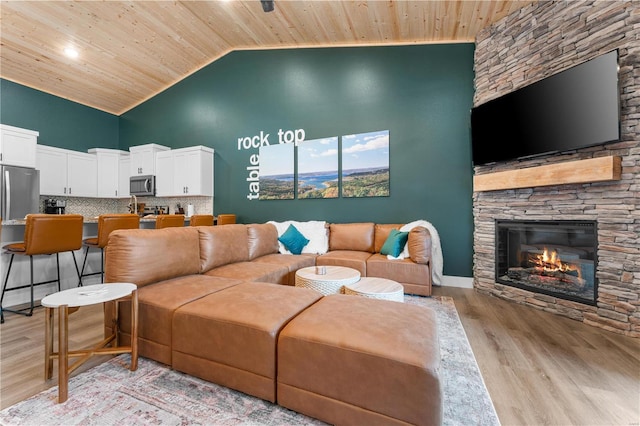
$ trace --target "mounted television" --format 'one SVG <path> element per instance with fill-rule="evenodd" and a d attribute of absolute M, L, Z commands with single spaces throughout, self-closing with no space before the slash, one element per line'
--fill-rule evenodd
<path fill-rule="evenodd" d="M 572 150 L 620 140 L 620 98 L 618 82 L 618 51 L 615 50 L 473 108 L 471 114 L 472 157 L 474 165 L 479 165 Z"/>

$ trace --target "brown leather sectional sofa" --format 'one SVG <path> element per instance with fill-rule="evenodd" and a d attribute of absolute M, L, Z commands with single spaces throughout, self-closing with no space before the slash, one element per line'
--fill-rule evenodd
<path fill-rule="evenodd" d="M 440 424 L 442 417 L 442 394 L 439 376 L 439 349 L 434 312 L 424 307 L 388 301 L 341 295 L 324 296 L 310 289 L 295 287 L 295 272 L 302 267 L 317 265 L 342 265 L 358 269 L 362 275 L 389 278 L 403 283 L 407 293 L 431 294 L 430 237 L 425 228 L 415 229 L 409 235 L 410 259 L 390 260 L 378 252 L 391 230 L 402 225 L 353 224 L 329 225 L 329 252 L 321 255 L 308 254 L 292 255 L 278 254 L 278 230 L 271 224 L 241 224 L 213 227 L 119 230 L 110 235 L 105 257 L 105 282 L 135 282 L 139 289 L 139 354 L 168 365 L 177 370 L 244 392 L 334 424 Z M 124 342 L 129 338 L 130 324 L 129 311 L 122 303 L 118 319 Z M 105 310 L 105 330 L 109 332 L 115 320 L 108 305 Z"/>

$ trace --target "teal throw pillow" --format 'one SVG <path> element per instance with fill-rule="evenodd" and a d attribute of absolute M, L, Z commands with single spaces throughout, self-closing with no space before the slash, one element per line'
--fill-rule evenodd
<path fill-rule="evenodd" d="M 291 224 L 287 229 L 278 239 L 290 252 L 297 255 L 301 253 L 304 247 L 311 241 L 304 237 L 304 236 L 295 226 Z"/>
<path fill-rule="evenodd" d="M 393 257 L 397 257 L 401 254 L 408 239 L 408 232 L 401 232 L 395 229 L 392 229 L 387 239 L 383 245 L 380 252 L 385 255 L 390 255 Z"/>

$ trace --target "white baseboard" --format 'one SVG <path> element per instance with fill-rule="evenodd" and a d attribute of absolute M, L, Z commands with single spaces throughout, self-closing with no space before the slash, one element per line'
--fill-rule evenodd
<path fill-rule="evenodd" d="M 442 281 L 441 286 L 446 287 L 453 287 L 466 288 L 473 289 L 473 277 L 468 277 L 450 276 L 444 275 Z"/>

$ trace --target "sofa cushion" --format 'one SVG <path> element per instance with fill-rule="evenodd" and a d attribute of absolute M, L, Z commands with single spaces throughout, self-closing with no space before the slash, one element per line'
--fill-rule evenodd
<path fill-rule="evenodd" d="M 115 230 L 110 234 L 105 256 L 105 282 L 128 282 L 135 283 L 139 287 L 152 283 L 182 276 L 196 274 L 200 272 L 200 247 L 198 241 L 198 229 L 185 227 L 184 228 L 140 229 Z"/>
<path fill-rule="evenodd" d="M 407 245 L 409 254 L 412 261 L 422 264 L 428 264 L 431 259 L 431 246 L 432 242 L 430 233 L 427 228 L 420 226 L 414 228 L 409 232 Z"/>
<path fill-rule="evenodd" d="M 247 225 L 247 229 L 249 249 L 249 261 L 259 257 L 278 252 L 278 236 L 277 229 L 271 224 L 266 223 L 264 224 L 251 224 Z"/>
<path fill-rule="evenodd" d="M 275 392 L 277 367 L 276 362 L 278 336 L 282 328 L 301 311 L 323 297 L 313 290 L 262 283 L 243 283 L 197 300 L 176 310 L 173 323 L 173 368 L 180 371 L 274 402 L 276 398 Z"/>
<path fill-rule="evenodd" d="M 285 284 L 293 286 L 295 285 L 295 274 L 297 270 L 305 267 L 314 266 L 316 263 L 316 259 L 317 255 L 313 254 L 303 254 L 297 256 L 282 254 L 271 254 L 254 259 L 252 262 L 274 264 L 287 267 L 289 271 L 288 278 Z"/>
<path fill-rule="evenodd" d="M 394 257 L 398 257 L 403 250 L 408 238 L 408 232 L 403 232 L 393 229 L 389 234 L 387 239 L 381 248 L 380 253 L 384 255 L 388 255 Z"/>
<path fill-rule="evenodd" d="M 370 256 L 366 261 L 367 277 L 377 277 L 389 279 L 402 283 L 407 283 L 427 286 L 431 287 L 431 278 L 429 265 L 416 263 L 409 259 L 396 259 L 390 260 L 384 255 L 378 253 Z"/>
<path fill-rule="evenodd" d="M 171 366 L 172 319 L 175 310 L 186 304 L 210 294 L 241 283 L 241 280 L 200 275 L 190 275 L 160 282 L 143 287 L 138 290 L 139 312 L 139 355 Z M 121 337 L 125 342 L 130 342 L 130 314 L 129 301 L 122 301 L 119 312 L 119 318 L 121 326 Z M 105 324 L 109 324 L 112 317 L 112 309 L 105 309 Z"/>
<path fill-rule="evenodd" d="M 196 227 L 199 234 L 200 250 L 200 272 L 204 273 L 216 267 L 238 262 L 244 262 L 249 260 L 249 240 L 246 225 L 242 224 L 229 224 L 231 225 L 208 227 Z"/>
<path fill-rule="evenodd" d="M 288 280 L 289 270 L 287 266 L 266 263 L 250 262 L 237 262 L 217 267 L 205 272 L 206 275 L 230 278 L 239 279 L 245 281 L 259 281 L 277 284 L 287 284 Z"/>
<path fill-rule="evenodd" d="M 290 224 L 286 231 L 278 238 L 278 241 L 282 243 L 292 254 L 297 255 L 301 254 L 303 249 L 310 241 L 292 224 Z"/>
<path fill-rule="evenodd" d="M 379 253 L 382 247 L 388 238 L 389 234 L 392 229 L 400 230 L 403 224 L 376 224 L 374 230 L 374 252 Z"/>
<path fill-rule="evenodd" d="M 374 253 L 374 223 L 367 222 L 361 223 L 331 224 L 330 228 L 329 243 L 330 251 L 341 250 L 345 250 L 360 251 Z"/>
<path fill-rule="evenodd" d="M 367 276 L 367 260 L 372 254 L 367 251 L 334 250 L 319 256 L 316 259 L 316 264 L 320 266 L 340 266 L 349 267 L 359 271 L 362 277 Z"/>
<path fill-rule="evenodd" d="M 435 312 L 426 307 L 346 295 L 328 295 L 295 317 L 281 332 L 278 345 L 278 404 L 332 424 L 377 425 L 438 425 L 442 423 L 443 398 L 440 374 L 440 354 Z"/>

